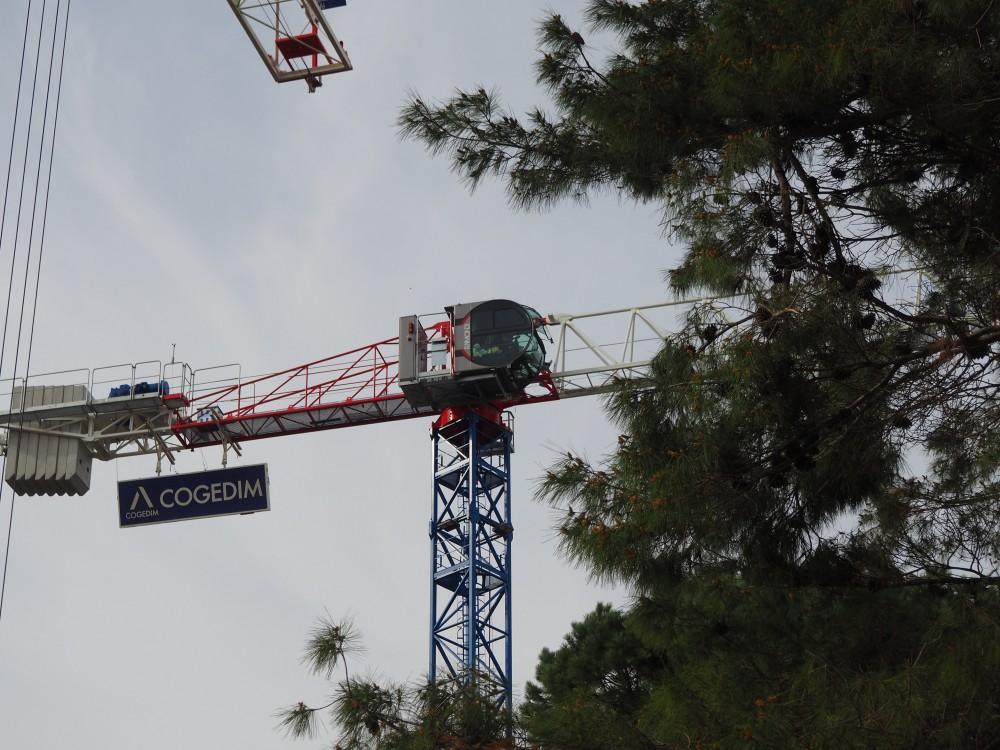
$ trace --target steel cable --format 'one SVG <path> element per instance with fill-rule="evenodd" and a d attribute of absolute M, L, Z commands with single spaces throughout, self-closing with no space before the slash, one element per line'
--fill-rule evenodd
<path fill-rule="evenodd" d="M 27 327 L 24 381 L 26 387 L 30 364 L 41 277 L 41 270 L 47 221 L 58 115 L 61 94 L 71 0 L 67 0 L 65 17 L 62 24 L 62 37 L 55 97 L 52 102 L 52 87 L 62 2 L 57 2 L 48 54 L 48 68 L 36 165 L 25 260 L 15 348 L 12 382 L 17 376 L 23 336 Z M 28 159 L 31 152 L 31 136 L 42 56 L 46 4 L 43 0 L 40 16 L 27 129 L 24 141 L 24 157 L 21 169 L 18 206 L 11 257 L 11 270 L 2 338 L 0 342 L 0 373 L 3 367 L 16 269 L 17 250 L 28 170 Z M 3 209 L 0 219 L 0 239 L 5 221 L 13 166 L 13 159 L 21 100 L 31 9 L 29 0 L 17 94 Z M 2 577 L 0 581 L 0 619 L 2 617 L 11 542 L 14 502 L 16 495 L 12 493 L 7 529 Z M 36 224 L 40 221 L 34 277 L 35 283 L 26 327 L 26 317 L 34 240 L 36 235 Z M 5 475 L 8 456 L 5 451 L 0 467 L 0 473 Z M 43 190 L 42 177 L 46 151 L 48 155 Z M 48 129 L 50 103 L 53 104 L 51 130 Z M 22 409 L 26 397 L 22 394 Z"/>

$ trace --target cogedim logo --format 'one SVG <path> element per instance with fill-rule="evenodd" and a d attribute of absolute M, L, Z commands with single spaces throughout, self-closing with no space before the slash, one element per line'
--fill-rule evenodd
<path fill-rule="evenodd" d="M 218 482 L 174 489 L 166 488 L 158 495 L 158 506 L 168 509 L 176 506 L 184 507 L 193 502 L 203 504 L 264 496 L 261 480 L 239 482 Z M 146 503 L 146 510 L 154 510 L 154 504 L 145 488 L 141 485 L 136 492 L 129 512 L 135 512 L 140 501 Z"/>
<path fill-rule="evenodd" d="M 254 466 L 188 475 L 179 475 L 119 483 L 119 509 L 122 526 L 154 522 L 252 512 L 268 509 L 266 465 Z"/>

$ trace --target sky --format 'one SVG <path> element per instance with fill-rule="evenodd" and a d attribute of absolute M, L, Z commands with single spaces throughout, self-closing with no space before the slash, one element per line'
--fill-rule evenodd
<path fill-rule="evenodd" d="M 598 195 L 587 206 L 565 204 L 543 213 L 515 212 L 506 202 L 502 184 L 487 183 L 472 195 L 441 159 L 398 137 L 394 120 L 409 90 L 428 100 L 443 100 L 457 88 L 497 87 L 515 114 L 546 101 L 534 82 L 537 23 L 548 10 L 539 0 L 502 3 L 355 1 L 326 15 L 351 56 L 356 70 L 330 77 L 315 95 L 301 82 L 274 84 L 224 0 L 172 0 L 168 3 L 73 3 L 30 361 L 31 374 L 177 358 L 195 369 L 238 363 L 243 373 L 275 372 L 393 336 L 401 315 L 432 313 L 458 302 L 508 297 L 546 312 L 582 313 L 660 302 L 668 297 L 660 275 L 679 255 L 662 233 L 657 210 Z M 324 703 L 329 687 L 298 663 L 309 630 L 318 616 L 352 614 L 367 647 L 351 668 L 397 680 L 418 680 L 427 668 L 431 486 L 429 423 L 412 421 L 248 442 L 236 464 L 268 464 L 271 512 L 119 530 L 115 482 L 154 474 L 152 456 L 95 464 L 91 491 L 82 497 L 13 497 L 5 484 L 0 493 L 0 542 L 10 541 L 0 631 L 0 747 L 89 750 L 235 748 L 257 750 L 330 745 L 335 734 L 296 743 L 275 732 L 275 710 L 296 702 Z M 597 586 L 557 554 L 555 512 L 533 499 L 539 476 L 566 449 L 597 458 L 611 451 L 617 436 L 595 397 L 522 407 L 515 412 L 513 586 L 514 692 L 520 693 L 543 647 L 556 648 L 571 625 L 601 601 L 624 602 L 626 592 Z M 0 143 L 10 143 L 27 0 L 15 0 L 0 31 Z M 550 7 L 587 36 L 595 54 L 613 49 L 582 26 L 580 3 L 554 1 Z M 220 448 L 183 455 L 177 472 L 219 468 Z M 9 273 L 13 229 L 0 246 L 0 272 Z"/>

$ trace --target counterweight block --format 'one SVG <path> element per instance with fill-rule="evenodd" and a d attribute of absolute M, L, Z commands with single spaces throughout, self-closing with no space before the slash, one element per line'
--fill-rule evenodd
<path fill-rule="evenodd" d="M 43 428 L 42 421 L 33 421 L 29 418 L 22 420 L 20 428 L 9 430 L 4 480 L 15 492 L 22 495 L 83 495 L 89 490 L 93 458 L 81 440 L 70 435 L 44 434 L 31 430 Z M 25 416 L 35 408 L 59 405 L 69 415 L 77 407 L 84 409 L 89 401 L 89 393 L 84 385 L 68 386 L 41 386 L 15 387 L 12 396 L 12 411 L 21 411 Z M 79 423 L 68 421 L 63 431 L 69 433 L 81 431 Z M 45 408 L 47 423 L 58 419 L 57 413 Z"/>

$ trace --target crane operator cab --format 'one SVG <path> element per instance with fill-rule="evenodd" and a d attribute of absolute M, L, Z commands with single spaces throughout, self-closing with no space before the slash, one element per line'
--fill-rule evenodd
<path fill-rule="evenodd" d="M 533 309 L 508 300 L 492 300 L 483 302 L 459 304 L 445 308 L 446 316 L 407 316 L 400 319 L 399 385 L 412 406 L 430 406 L 440 409 L 450 407 L 509 400 L 519 395 L 546 367 L 545 352 L 538 329 L 544 330 L 544 319 Z"/>

